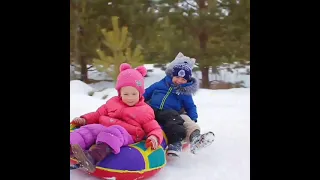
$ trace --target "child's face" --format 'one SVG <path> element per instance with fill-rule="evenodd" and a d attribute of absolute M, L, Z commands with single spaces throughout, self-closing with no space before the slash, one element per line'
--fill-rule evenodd
<path fill-rule="evenodd" d="M 187 80 L 183 78 L 178 76 L 174 76 L 172 79 L 172 81 L 175 85 L 179 85 L 187 83 Z"/>
<path fill-rule="evenodd" d="M 139 92 L 136 88 L 129 86 L 124 86 L 126 87 L 122 87 L 120 91 L 121 95 L 122 101 L 129 106 L 134 106 L 138 101 L 139 103 Z"/>

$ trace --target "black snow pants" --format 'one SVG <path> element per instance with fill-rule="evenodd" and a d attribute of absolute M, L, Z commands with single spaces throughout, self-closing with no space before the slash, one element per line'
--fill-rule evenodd
<path fill-rule="evenodd" d="M 183 120 L 178 112 L 174 110 L 168 109 L 170 110 L 160 110 L 154 109 L 155 115 L 155 117 L 157 121 L 160 125 L 165 133 L 168 139 L 168 144 L 171 144 L 176 142 L 181 141 L 186 138 L 186 130 L 183 125 L 184 124 L 184 120 Z"/>

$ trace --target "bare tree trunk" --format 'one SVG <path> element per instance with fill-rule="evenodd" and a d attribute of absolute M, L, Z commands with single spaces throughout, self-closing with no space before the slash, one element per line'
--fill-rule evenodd
<path fill-rule="evenodd" d="M 86 59 L 82 56 L 80 56 L 80 60 L 81 72 L 81 81 L 86 82 L 84 83 L 88 83 L 88 73 Z"/>
<path fill-rule="evenodd" d="M 74 49 L 75 55 L 75 60 L 76 64 L 80 65 L 80 67 L 79 69 L 76 65 L 76 71 L 80 71 L 81 75 L 80 80 L 86 83 L 88 82 L 88 73 L 86 60 L 81 54 L 80 46 L 79 46 L 81 42 L 80 43 L 81 38 L 80 40 L 81 33 L 80 35 L 81 28 L 78 9 L 79 6 L 75 6 L 75 11 L 74 11 L 76 19 L 75 28 L 74 27 L 75 31 L 75 41 L 74 39 L 75 47 L 75 51 Z"/>
<path fill-rule="evenodd" d="M 208 88 L 206 89 L 210 88 L 209 79 L 209 68 L 207 67 L 201 67 L 200 70 L 201 68 L 202 78 L 202 86 L 200 87 L 204 88 Z"/>
<path fill-rule="evenodd" d="M 209 81 L 209 67 L 205 64 L 200 67 L 202 75 L 202 88 L 210 88 Z M 208 40 L 208 35 L 205 28 L 203 27 L 201 32 L 200 33 L 198 37 L 199 39 L 200 44 L 200 48 L 202 51 L 202 53 L 206 53 L 207 42 Z M 203 0 L 199 0 L 198 2 L 199 8 L 200 11 L 207 8 L 207 5 L 204 3 L 207 1 Z"/>

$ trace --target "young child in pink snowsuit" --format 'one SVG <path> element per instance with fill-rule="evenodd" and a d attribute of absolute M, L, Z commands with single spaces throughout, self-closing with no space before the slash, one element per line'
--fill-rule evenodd
<path fill-rule="evenodd" d="M 70 134 L 70 144 L 73 154 L 84 167 L 91 172 L 95 172 L 95 165 L 112 152 L 116 154 L 120 152 L 121 147 L 140 141 L 147 137 L 147 141 L 146 146 L 155 149 L 161 144 L 163 137 L 162 130 L 155 118 L 154 112 L 152 108 L 144 102 L 144 97 L 142 96 L 144 92 L 144 81 L 143 76 L 145 76 L 147 72 L 145 67 L 140 66 L 133 70 L 130 65 L 124 62 L 120 67 L 120 73 L 117 79 L 116 88 L 118 92 L 118 96 L 114 97 L 109 100 L 96 111 L 86 114 L 74 119 L 72 123 L 81 126 L 81 127 Z M 89 151 L 83 151 L 89 148 Z M 90 148 L 94 144 L 96 145 Z"/>

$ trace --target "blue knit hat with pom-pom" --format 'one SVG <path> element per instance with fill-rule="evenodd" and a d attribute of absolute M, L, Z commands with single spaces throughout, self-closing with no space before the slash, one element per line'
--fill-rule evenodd
<path fill-rule="evenodd" d="M 178 64 L 173 67 L 173 69 L 172 76 L 176 76 L 181 77 L 187 80 L 188 81 L 190 81 L 192 76 L 192 70 L 188 65 L 187 63 L 182 63 L 184 64 Z"/>

